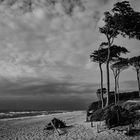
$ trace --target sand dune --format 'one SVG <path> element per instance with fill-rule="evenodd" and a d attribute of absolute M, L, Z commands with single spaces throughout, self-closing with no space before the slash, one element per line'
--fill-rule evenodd
<path fill-rule="evenodd" d="M 99 133 L 97 133 L 97 131 L 96 127 L 91 128 L 90 123 L 85 122 L 85 117 L 86 113 L 82 111 L 77 111 L 75 112 L 71 112 L 55 114 L 45 115 L 47 116 L 32 117 L 9 120 L 1 120 L 0 123 L 0 140 L 138 140 L 140 139 L 140 135 L 134 137 L 130 137 L 126 136 L 121 132 L 110 130 L 107 129 Z M 56 117 L 65 121 L 69 127 L 68 128 L 59 130 L 59 131 L 61 133 L 60 137 L 56 131 L 51 131 L 43 130 L 45 126 L 53 117 Z M 98 122 L 94 123 L 95 127 Z"/>

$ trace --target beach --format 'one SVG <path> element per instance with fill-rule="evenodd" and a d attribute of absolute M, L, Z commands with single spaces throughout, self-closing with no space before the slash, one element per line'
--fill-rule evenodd
<path fill-rule="evenodd" d="M 86 112 L 84 111 L 73 111 L 75 112 L 70 112 L 54 114 L 38 116 L 21 118 L 11 119 L 0 120 L 0 140 L 138 140 L 140 139 L 140 135 L 139 135 L 132 137 L 125 136 L 122 132 L 111 130 L 106 129 L 101 131 L 102 132 L 97 133 L 96 124 L 100 122 L 94 122 L 94 126 L 92 128 L 90 123 L 85 121 L 86 116 Z M 64 121 L 65 121 L 68 127 L 64 129 L 58 129 L 58 130 L 61 135 L 58 135 L 57 131 L 52 131 L 44 130 L 46 124 L 50 122 L 54 117 L 55 117 Z"/>

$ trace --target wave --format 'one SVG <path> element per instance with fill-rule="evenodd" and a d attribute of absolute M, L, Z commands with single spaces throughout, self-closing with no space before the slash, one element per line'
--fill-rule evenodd
<path fill-rule="evenodd" d="M 9 112 L 0 112 L 0 120 L 4 119 L 15 118 L 27 117 L 34 116 L 41 116 L 51 114 L 57 113 L 61 113 L 65 111 L 11 111 Z"/>

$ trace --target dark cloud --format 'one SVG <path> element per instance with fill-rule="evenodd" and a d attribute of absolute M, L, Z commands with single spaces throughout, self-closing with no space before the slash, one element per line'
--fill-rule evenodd
<path fill-rule="evenodd" d="M 17 83 L 10 83 L 9 81 L 5 81 L 5 83 L 2 83 L 0 87 L 1 89 L 0 94 L 2 95 L 6 95 L 6 94 L 10 96 L 25 96 L 38 95 L 42 96 L 43 95 L 67 95 L 67 96 L 72 94 L 76 95 L 87 94 L 91 93 L 95 94 L 96 90 L 99 86 L 98 84 L 82 83 L 76 83 L 60 82 L 47 82 L 49 81 L 38 82 L 37 84 L 33 84 L 36 83 L 32 81 L 25 83 L 26 82 L 20 83 L 18 85 L 18 81 Z M 38 80 L 37 78 L 36 80 Z"/>
<path fill-rule="evenodd" d="M 94 96 L 90 96 L 90 99 L 86 98 L 88 97 L 82 98 L 80 96 L 76 96 L 60 97 L 61 96 L 45 97 L 41 98 L 38 96 L 39 97 L 25 98 L 24 97 L 18 98 L 1 98 L 0 101 L 0 111 L 3 110 L 82 110 L 87 109 L 87 105 L 93 101 L 95 99 Z"/>

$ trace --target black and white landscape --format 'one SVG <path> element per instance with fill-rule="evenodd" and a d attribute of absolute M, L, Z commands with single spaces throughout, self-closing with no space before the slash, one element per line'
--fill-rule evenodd
<path fill-rule="evenodd" d="M 107 139 L 111 140 L 118 139 L 140 139 L 140 125 L 139 121 L 140 99 L 140 13 L 140 0 L 134 0 L 124 1 L 120 0 L 0 0 L 0 140 L 25 140 L 63 139 L 78 140 Z M 102 133 L 97 133 L 97 127 L 93 127 L 86 121 L 94 121 L 94 126 L 97 124 L 103 125 L 107 118 L 102 119 L 105 115 L 107 109 L 111 109 L 111 105 L 119 108 L 118 110 L 122 108 L 129 114 L 133 111 L 138 115 L 133 129 L 137 129 L 135 137 L 129 137 L 124 134 L 125 130 L 121 132 L 110 129 L 106 129 Z M 48 136 L 43 130 L 45 126 L 54 116 L 65 121 L 69 126 L 65 134 L 58 137 L 57 130 L 52 133 Z M 128 115 L 124 114 L 118 118 L 117 126 L 122 116 Z"/>

